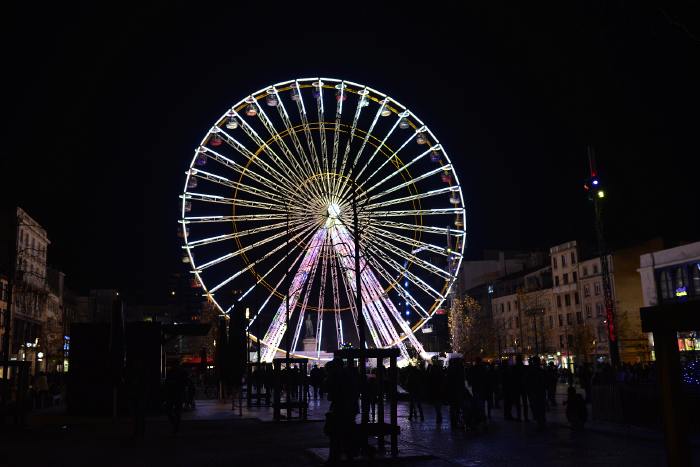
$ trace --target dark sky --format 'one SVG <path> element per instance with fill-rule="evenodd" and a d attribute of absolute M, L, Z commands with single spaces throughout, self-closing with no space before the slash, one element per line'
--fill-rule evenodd
<path fill-rule="evenodd" d="M 641 6 L 634 2 L 601 2 L 601 6 L 549 6 L 548 10 L 490 6 L 419 8 L 395 2 L 383 8 L 379 2 L 346 4 L 334 11 L 322 6 L 311 12 L 300 3 L 283 2 L 278 9 L 261 2 L 185 7 L 185 2 L 164 2 L 133 9 L 53 2 L 40 7 L 27 1 L 10 13 L 4 76 L 11 78 L 5 89 L 10 105 L 4 107 L 9 131 L 2 159 L 6 200 L 20 204 L 47 228 L 52 242 L 48 261 L 66 272 L 72 288 L 118 287 L 134 300 L 158 301 L 165 296 L 168 272 L 182 270 L 177 232 L 178 196 L 193 149 L 216 118 L 241 97 L 274 82 L 306 76 L 329 76 L 365 83 L 400 100 L 431 126 L 450 154 L 461 176 L 468 212 L 469 256 L 478 256 L 483 248 L 534 248 L 593 236 L 592 209 L 582 193 L 587 144 L 594 146 L 600 171 L 607 185 L 606 226 L 611 245 L 620 245 L 662 234 L 669 240 L 698 240 L 698 109 L 700 105 L 700 28 L 688 11 Z"/>

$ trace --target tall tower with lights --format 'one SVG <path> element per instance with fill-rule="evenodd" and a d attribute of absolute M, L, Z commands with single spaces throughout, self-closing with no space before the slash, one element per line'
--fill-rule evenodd
<path fill-rule="evenodd" d="M 608 253 L 605 241 L 604 234 L 602 216 L 602 211 L 603 203 L 606 198 L 606 193 L 596 167 L 594 151 L 589 146 L 588 151 L 589 168 L 590 176 L 584 181 L 584 189 L 588 195 L 588 199 L 593 203 L 595 216 L 595 226 L 602 272 L 604 298 L 611 364 L 615 367 L 619 367 L 620 359 L 615 321 L 614 302 L 612 296 L 612 286 L 608 258 Z"/>

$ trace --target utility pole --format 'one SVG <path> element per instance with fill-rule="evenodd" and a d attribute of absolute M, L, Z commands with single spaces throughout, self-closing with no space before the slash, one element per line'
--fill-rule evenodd
<path fill-rule="evenodd" d="M 584 189 L 589 195 L 589 200 L 593 201 L 595 217 L 595 226 L 602 273 L 602 277 L 608 336 L 611 364 L 617 368 L 620 364 L 620 359 L 615 322 L 614 303 L 612 295 L 612 285 L 608 259 L 608 254 L 604 236 L 602 217 L 602 203 L 606 196 L 597 173 L 594 154 L 589 145 L 588 150 L 588 156 L 590 176 L 584 184 Z"/>
<path fill-rule="evenodd" d="M 354 239 L 356 295 L 356 308 L 358 317 L 360 357 L 359 366 L 362 387 L 361 388 L 361 423 L 364 428 L 367 425 L 369 417 L 366 382 L 366 367 L 365 350 L 366 346 L 365 329 L 365 320 L 362 311 L 362 296 L 361 292 L 362 288 L 361 281 L 360 256 L 360 227 L 358 213 L 358 188 L 357 183 L 353 182 L 353 194 L 352 201 L 354 232 Z"/>
<path fill-rule="evenodd" d="M 285 334 L 286 340 L 286 359 L 290 359 L 290 295 L 292 283 L 291 276 L 291 266 L 289 258 L 289 239 L 290 235 L 289 226 L 289 211 L 288 200 L 285 205 L 286 215 L 286 255 L 285 259 L 287 268 L 286 307 L 286 330 Z M 289 362 L 287 362 L 287 369 L 289 366 Z"/>

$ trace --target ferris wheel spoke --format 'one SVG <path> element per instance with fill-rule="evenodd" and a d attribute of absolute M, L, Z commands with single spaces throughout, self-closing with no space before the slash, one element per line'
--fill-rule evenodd
<path fill-rule="evenodd" d="M 309 179 L 313 176 L 314 170 L 311 164 L 311 159 L 309 155 L 307 155 L 295 130 L 292 123 L 283 101 L 279 95 L 276 88 L 275 91 L 278 97 L 278 113 L 283 122 L 293 144 L 304 168 L 303 172 L 305 178 Z M 314 183 L 309 188 L 317 197 L 322 197 Z"/>
<path fill-rule="evenodd" d="M 399 271 L 395 271 L 399 274 L 398 279 L 393 279 L 387 270 L 377 261 L 370 255 L 368 255 L 368 264 L 369 262 L 387 283 L 387 287 L 392 286 L 403 299 L 410 303 L 411 307 L 419 314 L 425 318 L 429 318 L 429 314 L 424 308 L 401 284 L 400 280 L 401 274 Z"/>
<path fill-rule="evenodd" d="M 383 100 L 373 119 L 373 120 L 363 140 L 359 149 L 355 155 L 347 176 L 341 189 L 339 197 L 342 199 L 347 191 L 348 187 L 348 180 L 350 180 L 358 162 L 359 161 L 364 150 L 380 117 L 388 101 Z M 367 94 L 363 95 L 361 93 L 361 98 L 367 102 Z"/>
<path fill-rule="evenodd" d="M 458 252 L 448 251 L 448 248 L 421 241 L 414 238 L 408 237 L 370 224 L 366 229 L 375 235 L 383 236 L 410 246 L 414 249 L 422 251 L 424 250 L 444 256 L 462 256 Z"/>
<path fill-rule="evenodd" d="M 446 170 L 447 165 L 445 165 L 434 169 L 421 175 L 414 177 L 403 183 L 394 186 L 377 194 L 373 195 L 368 198 L 368 202 L 379 198 L 384 196 L 388 194 L 408 187 L 422 180 L 429 178 Z M 451 168 L 451 164 L 449 167 Z"/>
<path fill-rule="evenodd" d="M 324 228 L 321 228 L 315 233 L 300 265 L 292 280 L 291 288 L 287 292 L 289 304 L 289 309 L 290 319 L 299 297 L 304 283 L 306 282 L 310 269 L 320 253 L 322 244 L 328 231 Z M 268 329 L 264 340 L 268 343 L 263 359 L 265 361 L 271 361 L 285 333 L 288 332 L 285 318 L 287 310 L 287 304 L 283 302 L 278 308 Z"/>
<path fill-rule="evenodd" d="M 342 177 L 344 175 L 352 143 L 354 140 L 358 122 L 363 108 L 366 107 L 363 94 L 367 92 L 366 87 L 360 92 L 361 97 L 357 105 L 352 124 L 346 144 L 340 168 L 338 173 L 342 176 L 337 180 L 337 183 L 334 189 L 334 193 L 340 193 L 344 187 L 345 179 Z"/>
<path fill-rule="evenodd" d="M 305 178 L 309 178 L 311 174 L 305 174 L 304 170 L 298 160 L 293 154 L 282 137 L 274 126 L 272 122 L 264 111 L 261 105 L 259 107 L 258 117 L 280 149 L 294 169 L 290 175 L 294 175 L 294 179 L 299 186 L 304 186 L 303 181 Z M 278 104 L 277 105 L 279 108 L 281 101 L 278 96 L 277 100 Z M 301 173 L 301 177 L 297 176 Z"/>
<path fill-rule="evenodd" d="M 350 241 L 349 234 L 346 229 L 332 229 L 331 233 L 333 248 L 335 249 L 342 264 L 349 277 L 348 277 L 353 294 L 357 295 L 356 281 L 352 247 Z M 382 327 L 381 323 L 375 323 L 376 314 L 374 313 L 364 289 L 360 292 L 363 299 L 362 313 L 371 336 L 377 348 L 385 347 L 382 340 L 386 335 L 386 330 Z M 361 271 L 362 269 L 362 259 L 361 257 Z"/>
<path fill-rule="evenodd" d="M 285 255 L 266 271 L 262 276 L 258 276 L 257 281 L 251 286 L 244 293 L 240 295 L 237 301 L 241 301 L 254 290 L 254 288 L 269 276 L 273 272 L 285 261 L 289 258 Z M 290 253 L 300 248 L 299 245 L 304 243 L 312 236 L 316 229 L 312 227 L 301 232 L 290 238 L 290 242 L 295 242 L 290 248 Z M 255 264 L 259 264 L 269 257 L 286 247 L 286 243 L 282 243 L 272 250 L 271 250 L 256 261 Z M 304 252 L 302 248 L 300 252 L 292 264 L 292 266 L 296 264 L 302 256 Z M 305 234 L 305 236 L 298 243 L 295 241 Z"/>
<path fill-rule="evenodd" d="M 296 349 L 300 335 L 301 331 L 301 327 L 303 323 L 308 302 L 315 279 L 315 277 L 319 261 L 315 261 L 312 267 L 311 272 L 305 294 L 302 303 L 300 310 L 294 337 L 291 348 L 291 352 L 296 352 Z"/>
<path fill-rule="evenodd" d="M 374 290 L 373 285 L 376 280 L 374 274 L 366 263 L 364 256 L 360 256 L 360 272 L 361 280 L 364 285 L 362 291 L 362 296 L 367 310 L 380 334 L 384 340 L 383 346 L 393 345 L 400 341 L 398 334 L 388 318 L 382 306 L 381 300 Z M 347 262 L 351 263 L 354 255 L 354 246 L 350 239 L 350 232 L 343 226 L 338 226 L 339 236 L 336 247 L 345 251 L 345 257 Z"/>
<path fill-rule="evenodd" d="M 465 231 L 449 228 L 421 225 L 382 220 L 373 220 L 372 225 L 374 227 L 379 226 L 408 231 L 413 232 L 431 233 L 438 234 L 442 236 L 452 236 L 460 238 L 465 236 Z"/>
<path fill-rule="evenodd" d="M 186 217 L 179 222 L 186 224 L 211 223 L 218 223 L 258 221 L 279 220 L 286 219 L 286 214 L 282 213 L 283 214 L 259 214 L 243 215 L 223 216 L 219 215 L 209 216 L 200 216 Z"/>
<path fill-rule="evenodd" d="M 363 212 L 358 214 L 358 217 L 365 218 L 369 218 L 373 221 L 376 219 L 381 219 L 387 217 L 419 216 L 437 215 L 458 214 L 464 213 L 462 208 L 437 208 L 435 209 L 416 209 L 402 210 L 380 211 Z"/>
<path fill-rule="evenodd" d="M 460 187 L 456 186 L 449 186 L 438 189 L 428 191 L 404 197 L 398 198 L 376 203 L 367 204 L 363 206 L 366 210 L 371 212 L 375 209 L 405 203 L 411 203 L 415 201 L 431 197 L 458 192 Z"/>
<path fill-rule="evenodd" d="M 202 271 L 210 267 L 241 255 L 261 246 L 287 235 L 286 229 L 283 231 L 265 238 L 233 252 L 226 254 L 208 262 L 195 268 L 197 271 Z M 300 228 L 298 225 L 295 229 L 290 229 L 291 233 Z"/>
<path fill-rule="evenodd" d="M 398 263 L 392 258 L 381 248 L 372 246 L 366 246 L 367 251 L 373 254 L 387 263 L 392 266 L 394 270 L 405 276 L 412 282 L 425 292 L 436 300 L 444 300 L 445 298 L 443 295 L 405 267 Z"/>
<path fill-rule="evenodd" d="M 333 136 L 332 160 L 331 173 L 337 173 L 338 165 L 338 159 L 339 155 L 338 153 L 340 138 L 340 127 L 341 123 L 344 99 L 347 98 L 345 81 L 336 86 L 338 90 L 336 93 L 336 109 L 335 122 Z M 331 194 L 335 194 L 335 188 L 338 181 L 335 177 L 334 179 L 330 180 L 331 190 Z"/>
<path fill-rule="evenodd" d="M 366 185 L 367 182 L 378 172 L 385 166 L 394 159 L 398 160 L 397 154 L 414 139 L 413 136 L 408 137 L 394 152 L 387 146 L 385 146 L 386 142 L 394 131 L 398 126 L 401 120 L 400 116 L 394 123 L 391 129 L 382 141 L 377 147 L 367 162 L 362 168 L 355 178 L 359 180 L 366 169 L 369 168 L 371 163 L 378 153 L 379 153 L 383 147 L 388 149 L 388 153 L 383 163 L 370 175 L 359 184 L 360 188 Z"/>
<path fill-rule="evenodd" d="M 415 336 L 413 332 L 408 324 L 401 315 L 382 288 L 375 276 L 372 274 L 367 277 L 370 289 L 374 291 L 374 294 L 383 306 L 385 310 L 381 316 L 389 323 L 391 323 L 389 316 L 393 317 L 399 327 L 410 342 L 420 355 L 424 355 L 424 350 L 422 346 Z M 401 339 L 393 325 L 388 324 L 392 331 L 392 335 L 394 342 L 390 345 L 398 345 L 405 355 L 404 358 L 410 358 Z"/>
<path fill-rule="evenodd" d="M 248 326 L 248 329 L 262 312 L 266 305 L 278 292 L 277 291 L 280 287 L 287 276 L 287 272 L 284 272 L 282 276 L 279 280 L 266 299 L 259 308 Z M 263 281 L 274 269 L 269 269 L 264 275 L 259 277 L 256 283 L 239 298 L 239 301 L 253 289 L 257 285 Z M 293 261 L 287 265 L 288 270 L 292 270 L 303 256 L 306 251 L 302 249 Z M 286 255 L 272 268 L 276 268 L 283 261 L 288 261 L 288 256 Z M 284 242 L 277 248 L 282 248 L 286 246 Z M 262 340 L 262 336 L 256 336 L 259 338 Z M 315 230 L 311 233 L 315 232 Z"/>
<path fill-rule="evenodd" d="M 286 175 L 285 179 L 292 182 L 292 184 L 299 184 L 303 181 L 298 177 L 296 172 L 292 170 L 267 142 L 263 140 L 247 121 L 243 119 L 234 111 L 233 113 L 238 117 L 241 122 L 241 127 L 243 130 L 258 146 L 273 161 L 282 172 L 283 175 Z M 257 105 L 258 115 L 262 115 L 262 106 L 255 104 Z M 273 127 L 272 130 L 277 137 L 279 137 Z M 276 139 L 274 135 L 272 139 Z"/>
<path fill-rule="evenodd" d="M 241 143 L 224 130 L 215 126 L 217 135 L 223 136 L 222 140 L 233 149 L 246 158 L 249 162 L 258 166 L 266 172 L 273 176 L 289 193 L 295 193 L 296 189 L 295 184 L 276 169 L 255 154 L 254 154 Z M 249 125 L 246 123 L 241 127 L 250 129 Z"/>
<path fill-rule="evenodd" d="M 209 158 L 216 161 L 225 166 L 246 177 L 263 185 L 274 192 L 279 191 L 286 194 L 289 197 L 300 196 L 281 185 L 278 184 L 259 174 L 248 167 L 245 167 L 211 149 L 204 146 L 200 146 L 199 153 L 204 155 Z M 256 165 L 263 168 L 268 165 L 261 161 L 256 161 Z M 241 153 L 247 158 L 247 154 Z"/>
<path fill-rule="evenodd" d="M 355 297 L 348 285 L 346 275 L 339 256 L 338 251 L 333 250 L 333 255 L 335 258 L 338 270 L 340 273 L 341 278 L 346 297 L 348 301 L 356 333 L 358 340 L 360 339 L 358 322 L 358 315 L 355 301 Z"/>
<path fill-rule="evenodd" d="M 192 241 L 188 239 L 187 247 L 192 248 L 211 244 L 243 237 L 253 234 L 284 228 L 287 226 L 286 222 L 280 222 L 280 223 L 263 226 L 245 230 L 228 234 L 220 235 Z M 300 223 L 303 221 L 297 220 L 292 223 L 290 221 L 290 225 L 295 225 Z M 306 223 L 310 225 L 311 221 Z"/>
<path fill-rule="evenodd" d="M 431 152 L 431 149 L 428 149 L 417 156 L 410 161 L 406 164 L 402 165 L 397 169 L 378 182 L 374 185 L 367 189 L 366 188 L 366 193 L 369 193 L 377 187 L 381 185 L 397 175 L 405 171 L 414 164 L 427 155 Z M 377 174 L 376 170 L 372 175 Z M 368 178 L 365 182 L 366 182 L 370 179 Z"/>
<path fill-rule="evenodd" d="M 345 342 L 344 337 L 342 321 L 340 310 L 340 298 L 338 284 L 337 270 L 334 266 L 334 255 L 329 251 L 327 251 L 328 258 L 328 262 L 330 266 L 334 308 L 335 308 L 335 318 L 336 330 L 338 341 L 338 345 L 339 347 Z"/>
<path fill-rule="evenodd" d="M 370 277 L 371 272 L 366 271 L 362 273 L 363 293 L 363 297 L 367 304 L 375 323 L 384 337 L 384 347 L 388 347 L 393 345 L 397 346 L 403 358 L 408 359 L 409 355 L 396 330 L 393 324 L 387 315 L 383 305 L 381 297 L 377 294 Z"/>
<path fill-rule="evenodd" d="M 262 198 L 275 200 L 279 202 L 283 202 L 286 200 L 282 196 L 242 183 L 233 181 L 225 177 L 217 175 L 198 169 L 190 169 L 190 175 L 205 180 L 224 186 L 230 187 L 248 193 L 256 195 Z"/>
<path fill-rule="evenodd" d="M 327 177 L 329 172 L 328 156 L 325 127 L 325 120 L 324 113 L 325 111 L 323 99 L 323 83 L 320 78 L 317 83 L 316 90 L 318 94 L 316 101 L 319 129 L 319 134 L 321 142 L 321 158 L 323 165 L 324 173 Z M 326 193 L 328 194 L 330 190 L 328 184 L 326 184 Z"/>
<path fill-rule="evenodd" d="M 371 237 L 368 241 L 373 241 L 376 245 L 384 247 L 385 250 L 392 253 L 413 264 L 415 264 L 427 271 L 438 275 L 445 279 L 451 280 L 454 277 L 447 271 L 445 271 L 429 262 L 422 259 L 411 253 L 404 250 L 376 235 L 370 234 L 365 232 L 365 237 L 369 236 Z"/>
<path fill-rule="evenodd" d="M 297 92 L 297 107 L 302 124 L 302 125 L 311 156 L 312 162 L 315 166 L 315 170 L 311 171 L 317 173 L 322 172 L 318 156 L 313 139 L 303 98 L 302 88 L 298 81 L 295 81 Z"/>

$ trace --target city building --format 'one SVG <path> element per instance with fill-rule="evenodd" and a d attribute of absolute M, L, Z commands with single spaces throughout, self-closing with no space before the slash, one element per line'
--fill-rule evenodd
<path fill-rule="evenodd" d="M 490 317 L 493 332 L 492 345 L 483 345 L 485 357 L 512 358 L 515 354 L 532 355 L 537 354 L 564 367 L 580 362 L 609 361 L 610 348 L 601 259 L 597 254 L 581 248 L 575 240 L 550 247 L 548 264 L 524 263 L 522 269 L 475 286 L 464 293 L 478 301 L 486 316 Z M 638 310 L 642 303 L 642 292 L 638 284 L 635 258 L 658 247 L 660 240 L 654 240 L 618 250 L 607 256 L 614 309 L 613 314 L 615 335 L 622 360 L 626 362 L 648 361 L 651 355 L 646 336 L 642 333 Z M 484 326 L 483 317 L 474 333 L 482 333 L 490 326 Z"/>
<path fill-rule="evenodd" d="M 643 301 L 643 306 L 653 306 L 668 303 L 676 303 L 693 300 L 700 300 L 700 242 L 695 242 L 667 249 L 661 249 L 640 255 L 638 272 L 640 276 Z M 689 330 L 678 333 L 678 344 L 680 352 L 700 350 L 700 339 L 699 330 Z M 648 337 L 650 346 L 653 350 L 653 338 L 650 333 Z"/>
<path fill-rule="evenodd" d="M 47 250 L 50 243 L 46 230 L 19 206 L 16 211 L 17 223 L 15 277 L 13 288 L 12 320 L 10 332 L 10 358 L 19 360 L 30 361 L 32 365 L 32 373 L 43 369 L 43 353 L 42 330 L 46 317 L 46 312 L 49 296 L 49 291 L 47 281 Z"/>
<path fill-rule="evenodd" d="M 43 328 L 42 351 L 43 349 L 43 361 L 42 370 L 49 372 L 60 372 L 64 370 L 64 353 L 65 339 L 67 329 L 65 324 L 64 291 L 65 274 L 52 268 L 47 268 L 47 282 L 49 290 L 46 311 Z"/>

